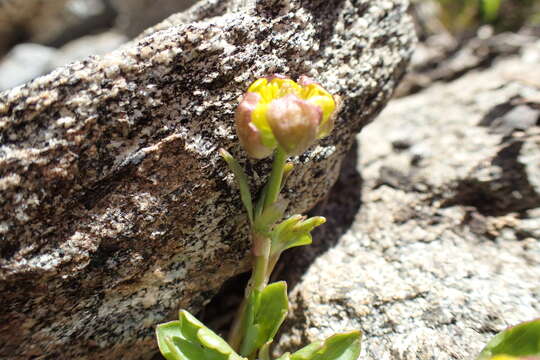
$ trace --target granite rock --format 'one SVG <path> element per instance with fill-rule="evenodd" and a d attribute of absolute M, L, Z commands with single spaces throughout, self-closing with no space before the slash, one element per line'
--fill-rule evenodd
<path fill-rule="evenodd" d="M 106 56 L 94 56 L 59 69 L 29 83 L 0 94 L 0 294 L 0 358 L 139 359 L 150 358 L 156 347 L 152 332 L 157 323 L 172 319 L 180 307 L 196 313 L 226 279 L 246 269 L 248 263 L 246 221 L 232 176 L 216 152 L 220 146 L 230 150 L 249 171 L 253 191 L 259 189 L 269 168 L 269 161 L 248 161 L 239 147 L 232 127 L 234 110 L 239 97 L 253 79 L 269 74 L 311 75 L 344 100 L 334 133 L 297 159 L 294 175 L 288 179 L 285 196 L 295 205 L 288 211 L 305 212 L 324 196 L 337 177 L 339 166 L 357 131 L 374 118 L 385 105 L 404 72 L 415 40 L 406 0 L 324 0 L 308 1 L 292 0 L 226 1 L 208 0 Z"/>
<path fill-rule="evenodd" d="M 540 316 L 540 185 L 540 79 L 535 78 L 537 63 L 529 60 L 540 54 L 539 41 L 523 46 L 521 55 L 500 59 L 489 69 L 474 71 L 449 83 L 432 85 L 427 91 L 392 101 L 377 120 L 363 130 L 359 137 L 358 156 L 355 152 L 346 166 L 354 169 L 356 157 L 358 173 L 340 178 L 339 188 L 330 193 L 328 203 L 315 212 L 329 216 L 329 225 L 316 236 L 326 240 L 312 249 L 293 251 L 286 260 L 286 267 L 293 270 L 284 277 L 292 284 L 290 315 L 276 352 L 289 351 L 337 332 L 360 328 L 364 333 L 362 360 L 428 360 L 473 359 L 493 335 L 511 325 Z M 347 215 L 352 202 L 359 210 L 343 223 L 343 208 Z M 344 192 L 348 199 L 333 200 Z"/>

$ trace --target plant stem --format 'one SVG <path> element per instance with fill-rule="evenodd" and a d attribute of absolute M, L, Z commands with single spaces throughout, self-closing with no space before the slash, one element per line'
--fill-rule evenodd
<path fill-rule="evenodd" d="M 259 248 L 258 253 L 255 254 L 255 258 L 253 271 L 251 279 L 251 285 L 250 293 L 254 290 L 261 291 L 266 287 L 267 283 L 267 271 L 269 259 L 270 251 L 270 240 L 268 237 L 261 234 L 253 233 L 254 243 L 259 244 Z"/>
<path fill-rule="evenodd" d="M 269 237 L 260 233 L 252 232 L 252 251 L 254 256 L 252 274 L 242 302 L 240 306 L 232 326 L 228 341 L 230 346 L 237 351 L 240 349 L 246 334 L 246 318 L 247 304 L 254 291 L 262 291 L 266 286 L 270 275 L 268 270 L 270 253 L 271 241 Z M 282 179 L 287 158 L 287 154 L 282 148 L 278 147 L 275 151 L 271 174 L 267 184 L 267 191 L 263 193 L 264 197 L 263 210 L 274 203 L 278 198 L 281 187 Z"/>
<path fill-rule="evenodd" d="M 274 154 L 274 158 L 273 162 L 272 171 L 268 183 L 268 189 L 264 203 L 264 208 L 266 208 L 276 201 L 278 197 L 279 193 L 281 189 L 281 183 L 286 162 L 287 158 L 287 154 L 282 148 L 278 146 Z"/>
<path fill-rule="evenodd" d="M 252 236 L 252 242 L 258 250 L 253 259 L 253 268 L 251 277 L 243 299 L 232 325 L 228 340 L 229 344 L 235 351 L 239 351 L 241 347 L 243 339 L 245 338 L 246 326 L 245 322 L 246 320 L 247 304 L 254 290 L 261 292 L 266 287 L 268 279 L 268 275 L 267 271 L 270 251 L 270 239 L 261 234 L 253 233 Z"/>

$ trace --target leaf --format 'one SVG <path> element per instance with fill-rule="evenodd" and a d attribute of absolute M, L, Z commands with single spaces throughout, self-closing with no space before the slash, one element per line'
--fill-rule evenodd
<path fill-rule="evenodd" d="M 220 337 L 195 318 L 189 312 L 182 310 L 179 316 L 179 320 L 158 325 L 156 329 L 156 334 L 160 351 L 163 356 L 168 360 L 242 360 L 243 358 L 236 354 L 232 348 Z"/>
<path fill-rule="evenodd" d="M 513 357 L 523 357 L 540 356 L 540 318 L 532 321 L 522 323 L 508 329 L 496 335 L 486 346 L 476 360 L 486 360 L 496 356 L 497 355 L 507 355 Z"/>
<path fill-rule="evenodd" d="M 242 344 L 240 352 L 243 356 L 249 356 L 264 345 L 272 342 L 273 338 L 279 329 L 286 316 L 288 309 L 287 287 L 285 282 L 281 281 L 266 286 L 262 292 L 253 292 L 257 294 L 251 298 L 248 307 L 248 312 L 247 317 L 251 318 L 246 327 L 246 335 Z"/>
<path fill-rule="evenodd" d="M 285 318 L 288 311 L 288 306 L 287 287 L 286 282 L 280 281 L 269 285 L 262 291 L 259 304 L 256 315 L 255 322 L 261 326 L 262 335 L 266 338 L 258 347 L 271 340 L 272 340 Z"/>
<path fill-rule="evenodd" d="M 173 321 L 158 325 L 156 329 L 156 334 L 159 348 L 162 355 L 168 360 L 182 360 L 182 358 L 175 355 L 174 350 L 174 346 L 170 346 L 173 336 L 179 336 L 181 333 L 181 321 Z M 166 340 L 169 339 L 169 341 Z"/>
<path fill-rule="evenodd" d="M 271 340 L 265 344 L 259 349 L 258 358 L 261 360 L 271 360 L 270 351 Z"/>
<path fill-rule="evenodd" d="M 362 333 L 359 331 L 352 331 L 346 333 L 336 334 L 330 337 L 323 342 L 315 342 L 290 355 L 290 360 L 357 360 L 360 354 Z"/>
<path fill-rule="evenodd" d="M 291 162 L 287 162 L 285 165 L 283 170 L 283 174 L 281 182 L 281 189 L 283 189 L 286 181 L 294 169 L 294 164 Z"/>
<path fill-rule="evenodd" d="M 500 5 L 501 0 L 480 0 L 482 16 L 484 21 L 489 23 L 494 21 L 497 19 L 499 11 Z"/>
<path fill-rule="evenodd" d="M 275 255 L 280 253 L 287 249 L 299 246 L 308 245 L 312 243 L 311 231 L 316 227 L 325 223 L 326 219 L 318 216 L 305 219 L 305 217 L 300 215 L 293 215 L 276 226 L 272 233 L 272 241 L 271 254 Z"/>
<path fill-rule="evenodd" d="M 256 218 L 262 213 L 264 203 L 268 189 L 269 185 L 270 184 L 266 183 L 262 190 L 261 190 L 255 206 L 254 215 L 255 219 Z"/>
<path fill-rule="evenodd" d="M 248 214 L 249 219 L 251 224 L 253 224 L 253 207 L 251 195 L 246 175 L 242 168 L 230 153 L 225 150 L 221 148 L 219 151 L 222 157 L 226 162 L 233 173 L 240 190 L 241 199 Z"/>
<path fill-rule="evenodd" d="M 287 352 L 285 353 L 277 359 L 275 360 L 290 360 L 290 354 L 291 353 Z"/>
<path fill-rule="evenodd" d="M 322 347 L 323 343 L 323 341 L 318 341 L 316 342 L 311 343 L 313 344 L 308 345 L 294 353 L 294 359 L 299 360 L 304 359 L 308 359 L 312 356 Z"/>
<path fill-rule="evenodd" d="M 253 227 L 254 231 L 264 234 L 268 233 L 270 228 L 279 220 L 282 218 L 285 211 L 288 205 L 288 200 L 280 199 L 264 209 L 260 216 L 256 216 Z"/>

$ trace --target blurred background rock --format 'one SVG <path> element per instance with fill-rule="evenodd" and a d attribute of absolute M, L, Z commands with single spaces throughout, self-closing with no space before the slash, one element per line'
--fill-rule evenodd
<path fill-rule="evenodd" d="M 185 10 L 194 4 L 197 0 L 0 0 L 0 91 L 19 85 L 48 72 L 55 68 L 91 55 L 101 55 L 110 51 L 172 14 Z M 496 56 L 516 53 L 527 37 L 540 35 L 540 0 L 411 0 L 411 13 L 415 15 L 420 42 L 415 54 L 411 71 L 397 92 L 397 97 L 417 92 L 435 81 L 452 79 L 473 68 L 489 65 Z"/>
<path fill-rule="evenodd" d="M 19 85 L 49 72 L 55 68 L 91 55 L 101 55 L 113 50 L 149 27 L 161 21 L 170 15 L 186 9 L 194 4 L 196 0 L 0 0 L 0 91 Z"/>

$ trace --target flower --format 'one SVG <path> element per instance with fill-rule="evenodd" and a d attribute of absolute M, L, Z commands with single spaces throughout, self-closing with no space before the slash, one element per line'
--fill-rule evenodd
<path fill-rule="evenodd" d="M 298 155 L 305 151 L 315 140 L 326 136 L 330 133 L 334 125 L 333 115 L 336 105 L 333 97 L 316 82 L 305 76 L 301 76 L 297 82 L 279 74 L 271 77 L 261 78 L 252 83 L 243 97 L 236 111 L 235 118 L 237 133 L 242 145 L 251 157 L 261 159 L 271 155 L 274 149 L 279 145 L 289 155 Z"/>

